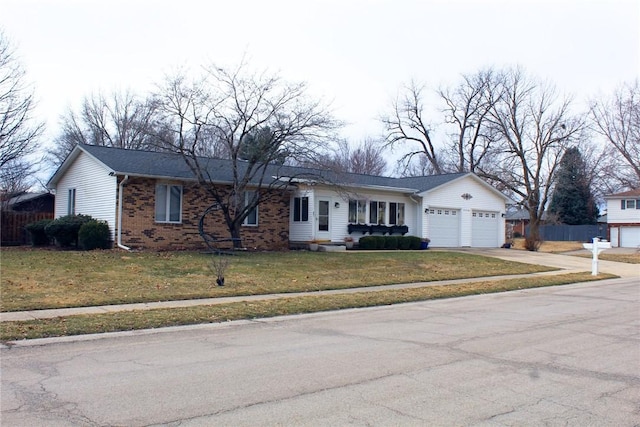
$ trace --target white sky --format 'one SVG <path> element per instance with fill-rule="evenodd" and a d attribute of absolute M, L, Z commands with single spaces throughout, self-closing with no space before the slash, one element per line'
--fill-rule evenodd
<path fill-rule="evenodd" d="M 38 116 L 48 122 L 48 136 L 57 134 L 58 119 L 68 106 L 78 107 L 85 95 L 129 88 L 138 93 L 150 90 L 166 73 L 182 65 L 196 66 L 212 62 L 224 65 L 236 65 L 245 53 L 252 68 L 268 68 L 288 79 L 306 81 L 315 95 L 331 100 L 337 117 L 350 123 L 343 135 L 356 142 L 382 132 L 377 117 L 386 110 L 402 85 L 413 79 L 433 87 L 456 83 L 461 73 L 473 73 L 485 67 L 521 66 L 532 75 L 553 82 L 560 91 L 574 94 L 578 101 L 613 90 L 619 84 L 640 77 L 640 3 L 636 0 L 557 0 L 553 1 L 443 0 L 226 0 L 0 0 L 0 26 L 15 44 L 39 99 Z"/>

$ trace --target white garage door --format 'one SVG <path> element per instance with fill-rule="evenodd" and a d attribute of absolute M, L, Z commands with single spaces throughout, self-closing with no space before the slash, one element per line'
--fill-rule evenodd
<path fill-rule="evenodd" d="M 434 208 L 429 210 L 429 238 L 431 239 L 430 246 L 437 247 L 456 247 L 460 246 L 460 214 L 459 210 Z"/>
<path fill-rule="evenodd" d="M 620 227 L 620 247 L 640 247 L 640 227 Z"/>
<path fill-rule="evenodd" d="M 499 220 L 499 214 L 495 212 L 474 211 L 472 214 L 472 247 L 489 247 L 494 248 L 499 246 L 498 240 Z"/>

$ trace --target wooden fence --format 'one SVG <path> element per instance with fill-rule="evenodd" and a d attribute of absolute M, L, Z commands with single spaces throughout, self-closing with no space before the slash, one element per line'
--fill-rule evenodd
<path fill-rule="evenodd" d="M 3 211 L 0 214 L 1 219 L 0 224 L 0 245 L 4 246 L 28 244 L 30 242 L 29 235 L 25 228 L 26 225 L 44 219 L 53 219 L 53 212 L 25 212 Z"/>

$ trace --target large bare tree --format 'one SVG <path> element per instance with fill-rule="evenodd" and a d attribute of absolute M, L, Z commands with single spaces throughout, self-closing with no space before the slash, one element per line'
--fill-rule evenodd
<path fill-rule="evenodd" d="M 50 151 L 55 163 L 60 164 L 77 144 L 87 144 L 132 149 L 158 149 L 158 133 L 162 132 L 162 127 L 157 121 L 157 102 L 151 97 L 142 97 L 128 90 L 121 92 L 115 92 L 110 96 L 99 94 L 92 95 L 85 98 L 78 113 L 71 108 L 61 117 L 61 130 L 55 141 L 55 147 Z"/>
<path fill-rule="evenodd" d="M 383 175 L 388 167 L 385 157 L 385 146 L 382 141 L 367 137 L 358 144 L 354 146 L 344 139 L 339 141 L 334 149 L 330 149 L 328 154 L 318 154 L 314 160 L 307 166 L 312 166 L 334 171 L 340 173 L 351 173 L 373 175 Z"/>
<path fill-rule="evenodd" d="M 606 167 L 606 175 L 613 179 L 614 186 L 610 187 L 610 191 L 640 187 L 640 84 L 637 79 L 635 82 L 622 85 L 609 99 L 602 99 L 593 101 L 590 110 L 593 127 L 597 133 L 604 137 L 607 143 L 606 153 L 609 155 Z"/>
<path fill-rule="evenodd" d="M 433 126 L 430 124 L 423 100 L 425 86 L 412 82 L 404 88 L 392 105 L 391 112 L 387 115 L 380 118 L 385 129 L 387 146 L 391 148 L 403 147 L 407 149 L 398 162 L 409 167 L 415 158 L 427 157 L 428 173 L 439 174 L 445 172 L 445 165 L 437 145 L 433 140 Z"/>
<path fill-rule="evenodd" d="M 445 122 L 452 127 L 449 143 L 444 151 L 450 155 L 446 160 L 448 164 L 447 170 L 457 172 L 476 172 L 477 166 L 490 161 L 489 157 L 497 137 L 492 126 L 487 126 L 490 111 L 501 96 L 502 84 L 502 74 L 491 69 L 486 69 L 473 74 L 462 75 L 462 80 L 457 85 L 439 90 L 440 98 L 445 102 Z"/>
<path fill-rule="evenodd" d="M 0 168 L 4 169 L 12 164 L 15 166 L 19 164 L 24 165 L 29 163 L 27 158 L 35 153 L 39 148 L 39 139 L 44 129 L 44 123 L 34 120 L 35 99 L 33 90 L 26 80 L 26 72 L 16 56 L 16 50 L 4 33 L 0 31 Z"/>
<path fill-rule="evenodd" d="M 331 141 L 333 133 L 340 125 L 322 102 L 308 98 L 306 83 L 290 83 L 273 74 L 251 72 L 243 62 L 235 69 L 226 69 L 213 65 L 206 67 L 204 76 L 191 81 L 183 70 L 167 78 L 159 93 L 164 123 L 173 134 L 168 141 L 184 158 L 200 184 L 204 186 L 215 201 L 215 205 L 222 213 L 235 247 L 241 246 L 241 225 L 258 204 L 280 190 L 285 183 L 272 177 L 289 158 L 303 162 L 313 157 L 317 151 Z M 230 160 L 232 179 L 231 185 L 220 185 L 217 177 L 210 174 L 206 156 L 216 153 Z"/>
<path fill-rule="evenodd" d="M 519 197 L 523 206 L 529 213 L 529 230 L 525 244 L 528 250 L 537 250 L 540 241 L 539 234 L 539 227 L 553 188 L 556 171 L 565 148 L 573 143 L 577 143 L 583 135 L 584 122 L 570 113 L 571 100 L 559 96 L 553 87 L 530 78 L 520 69 L 513 69 L 505 72 L 499 97 L 490 112 L 489 125 L 498 136 L 499 149 L 493 162 L 480 170 L 481 174 L 500 186 L 506 191 Z"/>

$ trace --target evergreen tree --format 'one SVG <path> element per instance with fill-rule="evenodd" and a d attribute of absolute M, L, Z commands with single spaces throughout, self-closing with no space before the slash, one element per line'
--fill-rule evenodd
<path fill-rule="evenodd" d="M 573 147 L 566 150 L 560 162 L 557 174 L 557 181 L 549 209 L 550 212 L 556 215 L 561 223 L 571 225 L 596 224 L 598 213 L 597 207 L 589 185 L 589 181 L 586 169 L 586 164 L 578 148 Z"/>

